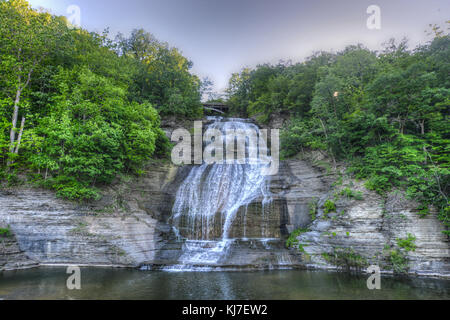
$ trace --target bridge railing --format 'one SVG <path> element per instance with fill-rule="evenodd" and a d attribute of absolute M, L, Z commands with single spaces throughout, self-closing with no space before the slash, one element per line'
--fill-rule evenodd
<path fill-rule="evenodd" d="M 205 110 L 217 112 L 223 114 L 227 113 L 229 111 L 229 107 L 227 105 L 221 104 L 216 104 L 210 103 L 212 104 L 203 104 L 203 107 Z"/>

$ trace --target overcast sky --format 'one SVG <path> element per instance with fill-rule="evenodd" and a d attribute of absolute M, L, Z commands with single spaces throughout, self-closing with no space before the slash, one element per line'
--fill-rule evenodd
<path fill-rule="evenodd" d="M 399 38 L 408 37 L 411 45 L 426 42 L 429 38 L 424 32 L 430 23 L 437 23 L 443 25 L 445 21 L 450 19 L 450 1 L 446 0 L 338 0 L 195 0 L 30 0 L 33 7 L 43 7 L 58 15 L 67 15 L 67 8 L 71 5 L 77 5 L 81 11 L 81 26 L 91 31 L 101 31 L 108 26 L 113 34 L 119 32 L 128 35 L 132 29 L 141 27 L 152 33 L 158 38 L 178 47 L 194 64 L 193 72 L 202 77 L 208 76 L 214 83 L 217 91 L 224 89 L 232 72 L 236 72 L 246 65 L 251 67 L 263 62 L 276 62 L 281 59 L 285 60 L 300 61 L 316 50 L 339 50 L 350 44 L 362 43 L 372 49 L 379 49 L 381 44 L 391 37 Z M 371 5 L 378 5 L 381 10 L 381 30 L 371 30 L 367 29 L 367 8 Z"/>

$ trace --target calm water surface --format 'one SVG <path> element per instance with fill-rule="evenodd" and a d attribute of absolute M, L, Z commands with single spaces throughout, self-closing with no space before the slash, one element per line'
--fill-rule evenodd
<path fill-rule="evenodd" d="M 415 278 L 396 278 L 388 276 L 382 277 L 382 290 L 368 290 L 366 286 L 366 276 L 352 275 L 341 273 L 296 270 L 280 271 L 226 272 L 181 272 L 143 271 L 124 269 L 94 268 L 81 268 L 81 290 L 68 290 L 66 286 L 68 275 L 65 268 L 39 268 L 27 270 L 0 273 L 0 299 L 143 299 L 148 300 L 157 299 L 161 300 L 172 299 L 235 299 L 239 300 L 252 299 L 292 299 L 297 300 L 308 299 L 450 299 L 450 280 Z"/>

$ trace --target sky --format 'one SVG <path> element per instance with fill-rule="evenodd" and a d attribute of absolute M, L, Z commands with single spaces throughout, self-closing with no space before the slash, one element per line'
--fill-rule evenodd
<path fill-rule="evenodd" d="M 425 32 L 434 23 L 442 25 L 450 18 L 450 1 L 446 0 L 309 0 L 111 0 L 29 0 L 33 7 L 43 7 L 58 15 L 71 16 L 67 11 L 70 5 L 79 6 L 81 27 L 91 31 L 101 32 L 108 26 L 112 34 L 120 32 L 127 36 L 134 28 L 143 28 L 162 40 L 178 48 L 194 63 L 193 72 L 202 78 L 209 77 L 214 83 L 215 90 L 219 92 L 225 89 L 232 72 L 238 72 L 244 67 L 252 67 L 262 63 L 275 63 L 280 60 L 300 62 L 317 50 L 338 51 L 350 44 L 361 43 L 373 50 L 380 49 L 383 43 L 393 37 L 397 39 L 408 38 L 412 47 L 418 44 L 427 42 L 430 38 Z M 366 22 L 373 13 L 366 13 L 369 5 L 377 5 L 380 9 L 380 29 L 369 29 Z"/>

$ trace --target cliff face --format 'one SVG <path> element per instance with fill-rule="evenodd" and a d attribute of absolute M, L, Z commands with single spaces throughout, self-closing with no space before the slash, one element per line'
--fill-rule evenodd
<path fill-rule="evenodd" d="M 170 205 L 173 191 L 168 186 L 175 177 L 176 169 L 170 165 L 156 164 L 149 167 L 146 175 L 142 178 L 113 186 L 104 191 L 105 196 L 100 202 L 81 205 L 57 199 L 52 192 L 28 188 L 9 190 L 0 192 L 0 221 L 10 226 L 22 251 L 31 259 L 43 264 L 117 265 L 122 266 L 137 266 L 143 261 L 152 260 L 160 249 L 164 236 L 168 231 L 168 226 L 160 222 L 160 217 Z M 18 268 L 23 265 L 18 260 Z"/>
<path fill-rule="evenodd" d="M 11 270 L 35 267 L 38 263 L 29 258 L 20 248 L 20 247 L 15 236 L 13 234 L 7 237 L 0 237 L 0 271 L 5 270 Z M 0 224 L 0 227 L 4 228 L 8 226 Z"/>
<path fill-rule="evenodd" d="M 287 225 L 290 231 L 301 227 L 305 230 L 298 238 L 303 265 L 310 268 L 330 269 L 345 268 L 365 270 L 369 265 L 378 265 L 382 271 L 389 272 L 398 267 L 411 274 L 450 277 L 450 243 L 448 237 L 442 233 L 444 226 L 437 218 L 437 213 L 433 212 L 424 218 L 418 214 L 418 203 L 407 199 L 402 191 L 394 191 L 385 198 L 365 188 L 364 183 L 330 174 L 326 174 L 326 170 L 313 167 L 310 158 L 308 161 L 296 160 L 286 162 L 272 185 L 283 189 L 278 196 L 286 198 L 289 220 Z M 410 237 L 415 238 L 410 242 L 415 246 L 415 250 L 403 250 L 398 241 Z M 325 214 L 324 205 L 328 199 L 335 204 L 336 209 Z M 345 190 L 351 190 L 353 196 L 346 195 Z M 400 256 L 394 256 L 398 252 Z"/>
<path fill-rule="evenodd" d="M 369 264 L 379 264 L 382 270 L 390 270 L 389 251 L 397 248 L 397 239 L 407 237 L 409 233 L 415 237 L 416 250 L 406 253 L 406 263 L 412 273 L 431 275 L 450 276 L 449 249 L 449 239 L 440 232 L 443 228 L 435 213 L 421 219 L 415 210 L 417 204 L 404 198 L 400 193 L 392 193 L 386 201 L 374 193 L 366 190 L 361 182 L 345 181 L 336 187 L 332 185 L 337 178 L 303 160 L 290 160 L 281 163 L 279 175 L 271 177 L 271 190 L 274 195 L 272 203 L 262 207 L 260 198 L 246 208 L 241 208 L 232 227 L 231 235 L 237 237 L 249 237 L 233 244 L 234 248 L 223 265 L 260 267 L 281 266 L 294 266 L 329 269 L 339 267 L 338 261 L 329 258 L 341 258 L 338 253 L 345 249 Z M 0 225 L 9 225 L 16 236 L 0 243 L 0 270 L 33 266 L 37 263 L 42 264 L 113 265 L 119 266 L 162 265 L 176 264 L 182 252 L 180 243 L 176 241 L 168 221 L 179 184 L 189 172 L 189 167 L 178 167 L 165 163 L 156 163 L 149 165 L 144 175 L 112 186 L 104 190 L 104 198 L 99 202 L 81 205 L 57 199 L 52 192 L 28 188 L 0 191 Z M 300 249 L 285 250 L 283 245 L 287 235 L 298 228 L 309 229 L 298 237 Z M 352 189 L 361 192 L 361 200 L 333 196 L 348 184 L 352 184 Z M 336 205 L 336 212 L 324 213 L 323 206 L 327 199 L 333 199 Z M 272 239 L 266 242 L 255 242 L 251 238 L 261 233 L 262 229 L 265 236 Z M 318 208 L 313 217 L 310 213 L 311 203 L 316 203 Z"/>
<path fill-rule="evenodd" d="M 305 264 L 311 267 L 326 268 L 344 267 L 334 260 L 350 259 L 345 256 L 345 252 L 353 254 L 360 258 L 361 265 L 352 265 L 356 267 L 364 267 L 368 265 L 378 265 L 384 271 L 393 269 L 392 252 L 403 252 L 404 257 L 399 262 L 407 272 L 422 275 L 438 275 L 450 277 L 450 255 L 448 238 L 442 232 L 443 226 L 438 220 L 435 212 L 425 217 L 420 217 L 416 209 L 418 205 L 412 201 L 407 201 L 402 193 L 391 193 L 386 201 L 379 196 L 366 190 L 360 185 L 356 187 L 362 191 L 363 200 L 339 199 L 336 203 L 336 212 L 328 214 L 326 218 L 323 209 L 319 209 L 317 218 L 309 227 L 309 231 L 297 237 L 304 249 Z M 403 250 L 398 243 L 398 239 L 407 239 L 410 234 L 415 239 L 411 242 L 416 248 L 412 251 Z M 323 197 L 318 204 L 323 204 Z"/>

